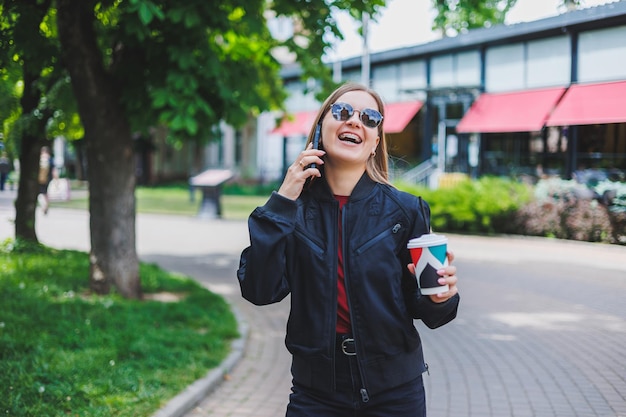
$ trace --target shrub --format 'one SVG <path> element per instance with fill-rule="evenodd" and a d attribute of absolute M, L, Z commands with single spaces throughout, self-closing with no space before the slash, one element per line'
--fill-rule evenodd
<path fill-rule="evenodd" d="M 611 223 L 613 231 L 613 237 L 615 241 L 626 245 L 626 183 L 607 180 L 603 180 L 593 187 L 594 192 L 598 195 L 599 199 L 607 206 L 609 219 Z"/>
<path fill-rule="evenodd" d="M 517 221 L 515 223 L 517 228 L 516 233 L 528 235 L 544 236 L 583 241 L 613 243 L 615 242 L 613 230 L 607 207 L 599 203 L 594 192 L 585 186 L 576 182 L 557 179 L 541 180 L 535 187 L 535 199 L 518 211 Z"/>
<path fill-rule="evenodd" d="M 594 200 L 582 200 L 570 198 L 557 200 L 536 200 L 520 209 L 518 213 L 518 218 L 516 223 L 518 227 L 517 233 L 527 235 L 542 236 L 583 241 L 613 243 L 612 226 L 606 208 Z"/>
<path fill-rule="evenodd" d="M 591 186 L 561 179 L 548 179 L 539 181 L 534 187 L 510 179 L 495 177 L 483 177 L 478 180 L 463 181 L 451 187 L 434 190 L 410 184 L 396 184 L 398 188 L 424 198 L 431 206 L 431 224 L 434 231 L 442 231 L 466 233 L 507 233 L 558 238 L 583 241 L 626 244 L 626 184 L 608 181 L 596 182 Z"/>
<path fill-rule="evenodd" d="M 452 232 L 489 233 L 500 233 L 512 231 L 513 220 L 517 210 L 528 202 L 531 197 L 531 189 L 527 185 L 504 178 L 492 177 L 484 177 L 478 180 L 469 180 L 460 182 L 452 187 L 433 190 L 413 185 L 403 184 L 397 184 L 398 188 L 416 195 L 421 195 L 429 204 L 431 208 L 431 221 L 433 230 L 444 230 Z"/>

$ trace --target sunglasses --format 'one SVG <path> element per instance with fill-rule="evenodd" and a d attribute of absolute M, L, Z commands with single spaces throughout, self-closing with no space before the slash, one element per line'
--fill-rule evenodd
<path fill-rule="evenodd" d="M 331 113 L 334 119 L 338 121 L 347 121 L 352 117 L 355 111 L 359 113 L 359 118 L 364 125 L 369 128 L 376 128 L 382 123 L 383 117 L 379 111 L 373 109 L 367 108 L 360 110 L 355 110 L 349 103 L 338 102 L 331 105 Z"/>

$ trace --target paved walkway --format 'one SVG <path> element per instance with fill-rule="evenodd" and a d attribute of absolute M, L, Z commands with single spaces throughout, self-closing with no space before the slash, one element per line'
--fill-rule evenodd
<path fill-rule="evenodd" d="M 626 247 L 519 237 L 501 237 L 493 238 L 450 235 L 450 245 L 456 255 L 462 299 L 458 318 L 448 325 L 433 331 L 418 323 L 431 373 L 425 377 L 430 417 L 626 417 L 626 362 L 624 354 L 626 343 Z M 137 249 L 142 260 L 157 263 L 167 269 L 190 275 L 229 300 L 249 329 L 244 356 L 214 390 L 180 415 L 185 417 L 232 416 L 274 417 L 284 415 L 290 387 L 290 359 L 283 343 L 288 300 L 273 306 L 255 307 L 240 297 L 235 275 L 240 251 L 249 243 L 245 221 L 203 220 L 194 218 L 139 215 L 137 221 Z M 50 246 L 85 250 L 89 248 L 88 215 L 81 211 L 57 209 L 53 207 L 47 216 L 37 213 L 37 231 L 41 241 Z M 0 192 L 0 240 L 13 235 L 13 227 L 8 220 L 13 216 L 10 195 Z"/>

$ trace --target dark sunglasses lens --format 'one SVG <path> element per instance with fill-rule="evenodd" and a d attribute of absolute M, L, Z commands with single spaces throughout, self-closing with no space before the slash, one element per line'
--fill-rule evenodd
<path fill-rule="evenodd" d="M 339 121 L 347 121 L 353 115 L 354 111 L 352 107 L 346 103 L 336 103 L 332 105 L 331 111 L 334 118 Z"/>
<path fill-rule="evenodd" d="M 361 113 L 361 119 L 365 126 L 372 128 L 377 127 L 382 121 L 382 115 L 378 111 L 371 109 L 364 109 Z"/>
<path fill-rule="evenodd" d="M 336 121 L 347 121 L 354 115 L 354 109 L 349 103 L 336 103 L 331 106 L 331 112 Z M 382 121 L 382 115 L 377 111 L 373 109 L 363 109 L 359 115 L 360 119 L 364 125 L 370 128 L 376 128 Z"/>

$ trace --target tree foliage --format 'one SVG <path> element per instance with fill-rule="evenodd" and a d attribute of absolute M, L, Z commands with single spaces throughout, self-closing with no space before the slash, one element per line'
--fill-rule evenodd
<path fill-rule="evenodd" d="M 281 108 L 286 97 L 279 76 L 281 65 L 272 52 L 282 46 L 294 52 L 305 76 L 324 81 L 329 89 L 330 70 L 320 61 L 331 40 L 326 34 L 342 37 L 330 11 L 341 9 L 348 10 L 358 19 L 364 12 L 375 13 L 385 0 L 373 0 L 356 3 L 344 0 L 334 1 L 275 0 L 271 3 L 264 0 L 210 2 L 202 0 L 172 2 L 161 0 L 131 0 L 96 7 L 99 40 L 107 68 L 121 92 L 122 102 L 135 132 L 159 123 L 167 125 L 174 138 L 204 140 L 213 137 L 212 127 L 223 121 L 237 127 L 246 123 L 249 118 L 267 110 Z M 297 29 L 290 38 L 275 40 L 268 29 L 267 16 L 284 16 L 293 20 Z"/>
<path fill-rule="evenodd" d="M 45 137 L 57 133 L 84 132 L 89 170 L 89 195 L 91 240 L 90 275 L 93 291 L 104 293 L 114 286 L 126 297 L 141 297 L 135 245 L 135 208 L 132 134 L 160 125 L 167 127 L 172 138 L 202 143 L 212 138 L 214 127 L 223 121 L 238 127 L 263 111 L 280 108 L 285 98 L 280 76 L 281 65 L 273 55 L 274 49 L 283 45 L 295 53 L 304 70 L 304 76 L 330 81 L 330 69 L 321 63 L 321 57 L 331 41 L 327 34 L 342 38 L 331 12 L 343 8 L 359 19 L 364 13 L 374 14 L 385 1 L 375 0 L 355 3 L 345 0 L 274 0 L 228 0 L 217 3 L 200 0 L 174 2 L 163 0 L 59 0 L 54 3 L 42 0 L 24 2 L 5 0 L 0 3 L 14 20 L 6 22 L 7 37 L 24 48 L 16 53 L 12 44 L 3 50 L 3 59 L 18 55 L 25 86 L 36 85 L 47 75 L 54 74 L 44 88 L 29 96 L 24 88 L 21 99 L 21 120 L 13 124 L 13 130 L 24 143 L 25 130 L 15 129 L 18 123 L 37 117 L 42 121 L 34 137 Z M 292 19 L 297 24 L 292 36 L 280 41 L 272 38 L 265 21 L 268 13 Z M 26 167 L 24 188 L 33 202 L 36 167 L 32 164 Z M 35 18 L 21 41 L 18 21 Z M 75 101 L 60 100 L 68 90 L 70 83 Z M 34 106 L 25 106 L 24 97 L 36 98 Z M 49 59 L 49 64 L 38 64 L 32 57 Z M 32 203 L 27 217 L 35 219 Z M 27 8 L 31 6 L 43 13 L 34 14 Z M 32 145 L 27 158 L 34 159 Z"/>
<path fill-rule="evenodd" d="M 19 156 L 20 167 L 19 190 L 16 203 L 15 238 L 37 241 L 35 229 L 35 212 L 38 187 L 36 180 L 40 148 L 45 144 L 48 137 L 47 133 L 51 120 L 61 120 L 64 114 L 56 110 L 64 106 L 59 100 L 62 96 L 60 92 L 67 89 L 69 82 L 58 59 L 58 42 L 56 38 L 56 24 L 54 11 L 49 0 L 30 1 L 1 0 L 0 5 L 0 75 L 2 93 L 0 100 L 0 114 L 3 120 L 3 135 L 7 140 L 9 150 L 13 157 Z"/>
<path fill-rule="evenodd" d="M 132 0 L 95 8 L 99 45 L 105 57 L 104 65 L 121 97 L 121 103 L 134 131 L 143 131 L 157 124 L 165 124 L 175 136 L 184 139 L 203 139 L 211 136 L 211 128 L 222 120 L 235 126 L 244 124 L 248 115 L 279 104 L 285 95 L 276 81 L 279 65 L 270 55 L 274 43 L 262 19 L 264 1 L 258 1 L 213 3 L 199 0 L 182 2 Z"/>
<path fill-rule="evenodd" d="M 0 19 L 0 88 L 3 94 L 0 98 L 0 115 L 4 121 L 3 132 L 8 142 L 13 144 L 18 151 L 23 134 L 31 134 L 37 136 L 42 140 L 61 134 L 71 137 L 73 133 L 67 132 L 68 121 L 76 127 L 72 120 L 75 116 L 76 107 L 70 88 L 70 81 L 59 61 L 59 48 L 56 27 L 56 14 L 49 1 L 30 1 L 0 0 L 0 7 L 2 11 Z"/>
<path fill-rule="evenodd" d="M 347 12 L 358 22 L 363 22 L 363 16 L 367 14 L 375 19 L 386 5 L 386 0 L 372 0 L 357 2 L 346 0 L 274 0 L 269 6 L 277 16 L 283 16 L 291 18 L 296 22 L 296 29 L 292 36 L 279 44 L 294 52 L 298 64 L 302 69 L 303 78 L 312 78 L 318 81 L 316 96 L 321 102 L 337 85 L 332 81 L 330 69 L 322 63 L 322 57 L 331 47 L 333 42 L 343 39 L 343 34 L 340 30 L 335 19 L 335 12 L 342 10 Z"/>
<path fill-rule="evenodd" d="M 472 29 L 489 27 L 498 24 L 504 23 L 506 15 L 511 8 L 516 4 L 517 0 L 433 0 L 433 6 L 436 12 L 436 15 L 433 21 L 433 29 L 439 32 L 444 36 L 453 36 L 464 33 Z"/>
<path fill-rule="evenodd" d="M 435 14 L 433 21 L 432 29 L 442 34 L 442 36 L 454 36 L 465 33 L 472 29 L 485 28 L 504 23 L 507 14 L 516 4 L 518 0 L 431 0 Z M 564 12 L 574 10 L 584 5 L 584 0 L 559 0 L 558 6 L 558 10 Z"/>
<path fill-rule="evenodd" d="M 134 160 L 131 135 L 158 126 L 167 126 L 172 141 L 189 140 L 202 144 L 211 139 L 216 126 L 222 121 L 237 127 L 264 111 L 282 108 L 286 96 L 280 77 L 281 64 L 273 54 L 279 48 L 286 48 L 294 54 L 304 77 L 318 80 L 316 94 L 324 97 L 333 86 L 329 67 L 320 60 L 334 40 L 343 38 L 333 13 L 344 9 L 360 22 L 365 13 L 376 18 L 386 0 L 269 0 L 182 1 L 152 0 L 31 0 L 0 0 L 2 11 L 0 49 L 2 91 L 10 94 L 6 100 L 0 99 L 3 120 L 13 120 L 11 133 L 18 137 L 15 143 L 30 144 L 24 160 L 35 161 L 33 141 L 61 133 L 67 137 L 84 137 L 89 167 L 90 225 L 92 238 L 91 275 L 94 291 L 105 292 L 113 285 L 128 297 L 140 296 L 135 240 Z M 434 27 L 459 32 L 500 22 L 516 0 L 433 0 L 437 15 Z M 274 16 L 287 18 L 294 22 L 294 32 L 284 39 L 274 39 L 268 28 L 267 19 Z M 24 188 L 30 198 L 34 197 L 35 163 L 26 164 Z"/>
<path fill-rule="evenodd" d="M 584 0 L 561 0 L 559 4 L 559 8 L 563 9 L 566 11 L 574 10 L 579 7 L 584 5 Z"/>

